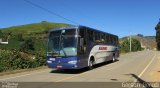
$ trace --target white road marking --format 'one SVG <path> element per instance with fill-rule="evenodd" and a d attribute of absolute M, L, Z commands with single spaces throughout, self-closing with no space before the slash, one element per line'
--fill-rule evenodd
<path fill-rule="evenodd" d="M 150 62 L 148 64 L 138 76 L 140 78 L 148 68 L 154 60 L 156 56 L 156 52 L 155 54 L 152 58 Z M 135 83 L 137 80 L 134 80 Z"/>
<path fill-rule="evenodd" d="M 141 73 L 137 76 L 140 77 L 141 77 L 151 64 L 154 60 L 156 56 L 156 53 L 152 58 L 151 60 Z"/>
<path fill-rule="evenodd" d="M 1 79 L 0 80 L 0 81 L 5 80 L 16 78 L 22 77 L 30 75 L 42 73 L 47 71 L 41 71 L 39 72 L 28 74 L 21 75 L 12 77 Z"/>

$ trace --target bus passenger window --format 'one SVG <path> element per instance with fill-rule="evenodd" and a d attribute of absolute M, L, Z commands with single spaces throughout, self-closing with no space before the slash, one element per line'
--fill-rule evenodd
<path fill-rule="evenodd" d="M 86 43 L 87 45 L 86 40 L 86 29 L 85 28 L 81 28 L 79 31 L 79 35 L 80 35 L 79 39 L 79 43 L 80 49 L 79 51 L 82 53 L 85 53 L 86 51 Z"/>
<path fill-rule="evenodd" d="M 101 34 L 101 42 L 104 43 L 105 41 L 105 34 Z"/>
<path fill-rule="evenodd" d="M 100 33 L 98 31 L 95 35 L 95 42 L 99 43 L 100 41 Z"/>

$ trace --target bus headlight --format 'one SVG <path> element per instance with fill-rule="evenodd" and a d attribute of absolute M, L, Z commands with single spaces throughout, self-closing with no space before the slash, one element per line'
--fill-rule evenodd
<path fill-rule="evenodd" d="M 70 64 L 76 64 L 77 62 L 77 60 L 73 60 L 68 62 Z"/>
<path fill-rule="evenodd" d="M 53 62 L 48 60 L 47 63 L 51 63 Z"/>

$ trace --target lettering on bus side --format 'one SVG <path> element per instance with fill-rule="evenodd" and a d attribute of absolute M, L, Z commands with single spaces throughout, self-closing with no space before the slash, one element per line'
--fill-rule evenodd
<path fill-rule="evenodd" d="M 99 47 L 99 50 L 107 50 L 107 47 Z"/>

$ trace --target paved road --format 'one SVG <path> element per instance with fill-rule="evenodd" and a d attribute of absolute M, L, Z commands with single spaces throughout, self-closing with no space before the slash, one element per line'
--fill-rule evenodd
<path fill-rule="evenodd" d="M 26 72 L 19 73 L 10 75 L 0 76 L 0 81 L 20 82 L 135 82 L 146 81 L 144 82 L 153 81 L 151 80 L 150 79 L 150 72 L 154 66 L 154 64 L 158 62 L 160 59 L 159 60 L 160 55 L 159 52 L 155 51 L 151 51 L 147 50 L 149 51 L 142 51 L 134 52 L 122 55 L 118 58 L 120 60 L 113 63 L 110 62 L 97 65 L 95 68 L 95 69 L 88 71 L 86 69 L 78 70 L 53 70 L 48 68 L 34 71 Z"/>

